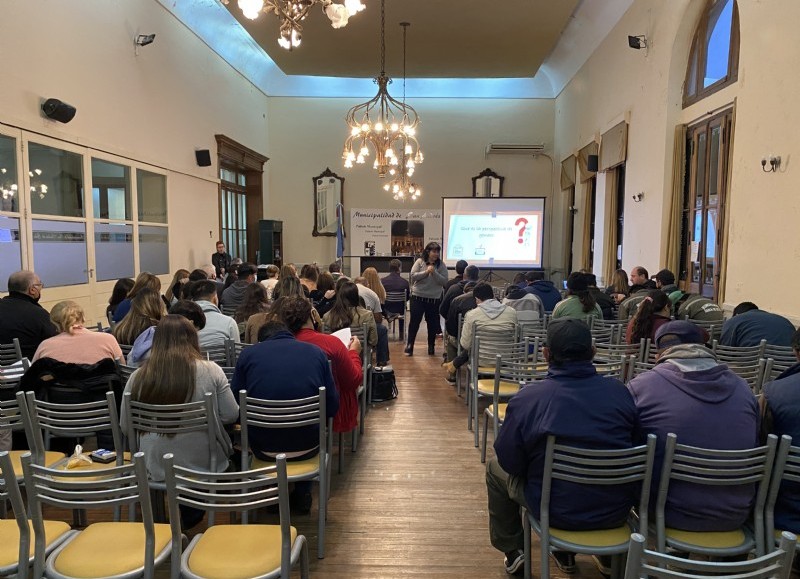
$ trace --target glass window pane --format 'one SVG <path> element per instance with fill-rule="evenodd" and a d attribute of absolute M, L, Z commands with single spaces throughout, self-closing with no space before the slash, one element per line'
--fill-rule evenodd
<path fill-rule="evenodd" d="M 711 139 L 709 155 L 709 167 L 708 171 L 709 183 L 708 189 L 709 193 L 708 200 L 709 205 L 716 205 L 718 192 L 718 180 L 721 142 L 720 144 L 721 129 L 720 125 L 711 129 Z"/>
<path fill-rule="evenodd" d="M 127 224 L 113 223 L 95 223 L 94 230 L 96 266 L 96 277 L 98 281 L 113 280 L 125 277 L 134 277 L 133 227 Z"/>
<path fill-rule="evenodd" d="M 245 187 L 246 185 L 246 175 L 241 173 L 237 174 L 238 179 L 237 181 L 240 186 Z"/>
<path fill-rule="evenodd" d="M 86 227 L 85 223 L 32 219 L 34 269 L 48 287 L 83 284 L 88 282 Z"/>
<path fill-rule="evenodd" d="M 0 211 L 15 212 L 19 211 L 19 184 L 17 172 L 16 149 L 16 140 L 10 137 L 0 135 Z M 6 279 L 1 283 L 6 283 Z"/>
<path fill-rule="evenodd" d="M 140 271 L 146 271 L 155 274 L 166 274 L 170 272 L 169 263 L 168 232 L 168 228 L 155 226 L 139 226 Z"/>
<path fill-rule="evenodd" d="M 141 169 L 137 169 L 137 184 L 138 216 L 140 221 L 160 223 L 167 223 L 167 209 L 166 176 L 152 173 Z M 151 271 L 151 273 L 157 273 L 150 270 L 143 270 L 144 271 Z"/>
<path fill-rule="evenodd" d="M 706 167 L 706 133 L 701 133 L 698 138 L 697 143 L 697 158 L 695 188 L 696 194 L 695 207 L 702 207 L 704 198 Z"/>
<path fill-rule="evenodd" d="M 700 278 L 700 266 L 701 256 L 699 252 L 702 239 L 702 211 L 696 211 L 695 214 L 690 258 L 691 262 L 692 277 L 692 281 L 699 284 Z"/>
<path fill-rule="evenodd" d="M 0 216 L 0 292 L 8 292 L 7 282 L 9 275 L 14 272 L 22 269 L 20 236 L 19 227 L 19 218 Z"/>
<path fill-rule="evenodd" d="M 733 0 L 720 0 L 721 10 L 715 7 L 708 25 L 706 45 L 706 62 L 703 86 L 705 88 L 726 77 L 728 73 L 733 6 Z"/>
<path fill-rule="evenodd" d="M 717 211 L 713 209 L 709 209 L 707 216 L 705 248 L 705 267 L 704 284 L 708 284 L 713 285 L 714 281 L 717 233 Z"/>
<path fill-rule="evenodd" d="M 28 146 L 29 158 L 29 170 L 32 213 L 39 214 L 75 217 L 84 217 L 82 159 L 81 155 L 30 142 Z"/>
<path fill-rule="evenodd" d="M 93 158 L 91 163 L 92 171 L 93 201 L 94 201 L 93 214 L 95 218 L 125 220 L 132 220 L 130 185 L 130 167 Z"/>
<path fill-rule="evenodd" d="M 221 180 L 226 181 L 232 183 L 237 183 L 236 177 L 236 173 L 232 170 L 225 168 L 220 168 L 220 176 Z"/>

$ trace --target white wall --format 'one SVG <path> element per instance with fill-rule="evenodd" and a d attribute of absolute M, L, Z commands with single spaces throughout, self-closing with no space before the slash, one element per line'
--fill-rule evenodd
<path fill-rule="evenodd" d="M 6 124 L 141 161 L 166 169 L 169 185 L 170 257 L 172 269 L 197 267 L 209 261 L 218 232 L 216 161 L 208 168 L 196 167 L 194 149 L 210 149 L 216 155 L 215 134 L 224 134 L 257 151 L 268 150 L 267 97 L 244 79 L 156 1 L 114 2 L 95 0 L 52 2 L 29 0 L 24 2 L 4 2 L 0 8 L 0 54 L 5 54 L 0 95 L 0 123 Z M 67 125 L 44 118 L 39 109 L 42 100 L 51 96 L 65 101 L 78 108 L 75 118 Z M 156 42 L 134 53 L 133 36 L 137 33 L 156 33 Z M 44 295 L 48 305 L 70 294 L 70 290 L 47 289 Z"/>
<path fill-rule="evenodd" d="M 448 196 L 471 196 L 471 177 L 488 167 L 505 177 L 504 196 L 551 196 L 554 175 L 549 158 L 492 155 L 485 159 L 484 148 L 491 142 L 516 143 L 543 143 L 553 151 L 553 100 L 471 99 L 407 99 L 420 115 L 421 121 L 418 137 L 426 158 L 412 177 L 423 189 L 422 198 L 416 202 L 398 202 L 382 189 L 383 183 L 371 167 L 372 156 L 366 165 L 343 169 L 341 153 L 347 131 L 344 119 L 347 110 L 359 102 L 346 99 L 270 98 L 269 131 L 270 135 L 269 192 L 266 210 L 268 218 L 284 220 L 284 242 L 286 259 L 296 263 L 315 261 L 324 265 L 335 259 L 335 237 L 311 237 L 313 222 L 313 178 L 327 167 L 344 178 L 344 204 L 347 211 L 351 208 L 441 208 L 441 198 Z M 546 238 L 561 238 L 547 229 Z M 558 245 L 545 251 L 562 251 Z"/>

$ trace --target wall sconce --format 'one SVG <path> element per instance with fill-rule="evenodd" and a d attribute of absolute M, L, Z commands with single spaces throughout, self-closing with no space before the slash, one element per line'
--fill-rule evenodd
<path fill-rule="evenodd" d="M 577 207 L 573 206 L 570 206 L 567 210 L 571 213 L 569 214 L 575 215 L 579 211 Z"/>
<path fill-rule="evenodd" d="M 633 195 L 632 198 L 635 203 L 637 203 L 641 202 L 644 198 L 644 192 L 640 192 Z"/>
<path fill-rule="evenodd" d="M 776 172 L 781 164 L 781 156 L 774 156 L 770 155 L 769 157 L 765 157 L 761 159 L 762 172 Z M 767 164 L 769 164 L 770 168 L 767 168 Z"/>
<path fill-rule="evenodd" d="M 643 48 L 647 48 L 647 40 L 645 35 L 638 35 L 634 36 L 630 35 L 628 37 L 628 44 L 630 48 L 638 50 Z"/>
<path fill-rule="evenodd" d="M 142 47 L 153 43 L 156 35 L 154 34 L 138 34 L 134 39 L 135 45 Z"/>

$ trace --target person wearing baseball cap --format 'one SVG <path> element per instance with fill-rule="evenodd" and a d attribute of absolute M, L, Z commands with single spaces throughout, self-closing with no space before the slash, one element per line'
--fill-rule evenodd
<path fill-rule="evenodd" d="M 709 336 L 705 330 L 687 321 L 671 321 L 660 327 L 655 336 L 655 344 L 659 351 L 658 361 L 653 369 L 637 376 L 627 385 L 636 404 L 643 437 L 651 433 L 657 435 L 657 444 L 651 501 L 656 500 L 666 436 L 670 433 L 676 434 L 678 443 L 699 447 L 728 450 L 755 448 L 759 443 L 757 402 L 746 381 L 718 362 L 713 352 L 705 346 Z M 706 487 L 673 480 L 670 484 L 665 510 L 666 527 L 695 532 L 730 531 L 741 528 L 749 516 L 756 490 L 754 485 L 715 487 L 713 493 Z"/>
<path fill-rule="evenodd" d="M 636 411 L 631 395 L 619 380 L 598 375 L 592 362 L 595 352 L 589 327 L 581 320 L 566 318 L 552 321 L 548 326 L 544 354 L 549 363 L 547 378 L 523 389 L 509 401 L 503 426 L 494 445 L 496 457 L 488 461 L 486 476 L 489 510 L 490 537 L 493 546 L 505 554 L 505 567 L 509 574 L 521 574 L 523 565 L 523 530 L 519 512 L 519 505 L 526 506 L 535 517 L 539 518 L 546 443 L 548 435 L 555 435 L 562 444 L 600 449 L 627 448 L 633 446 L 639 429 Z M 588 530 L 612 528 L 623 524 L 637 496 L 636 487 L 629 485 L 586 487 L 563 481 L 552 481 L 550 523 L 555 528 Z M 574 553 L 554 552 L 553 557 L 558 567 L 567 574 L 576 571 Z"/>

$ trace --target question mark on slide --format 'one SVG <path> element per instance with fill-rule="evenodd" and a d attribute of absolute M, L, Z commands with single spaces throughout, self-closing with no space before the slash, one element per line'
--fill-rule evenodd
<path fill-rule="evenodd" d="M 519 237 L 518 239 L 518 243 L 523 244 L 523 236 L 525 227 L 528 223 L 527 219 L 523 217 L 519 217 L 515 222 L 515 226 L 519 226 L 522 224 L 518 232 Z"/>

